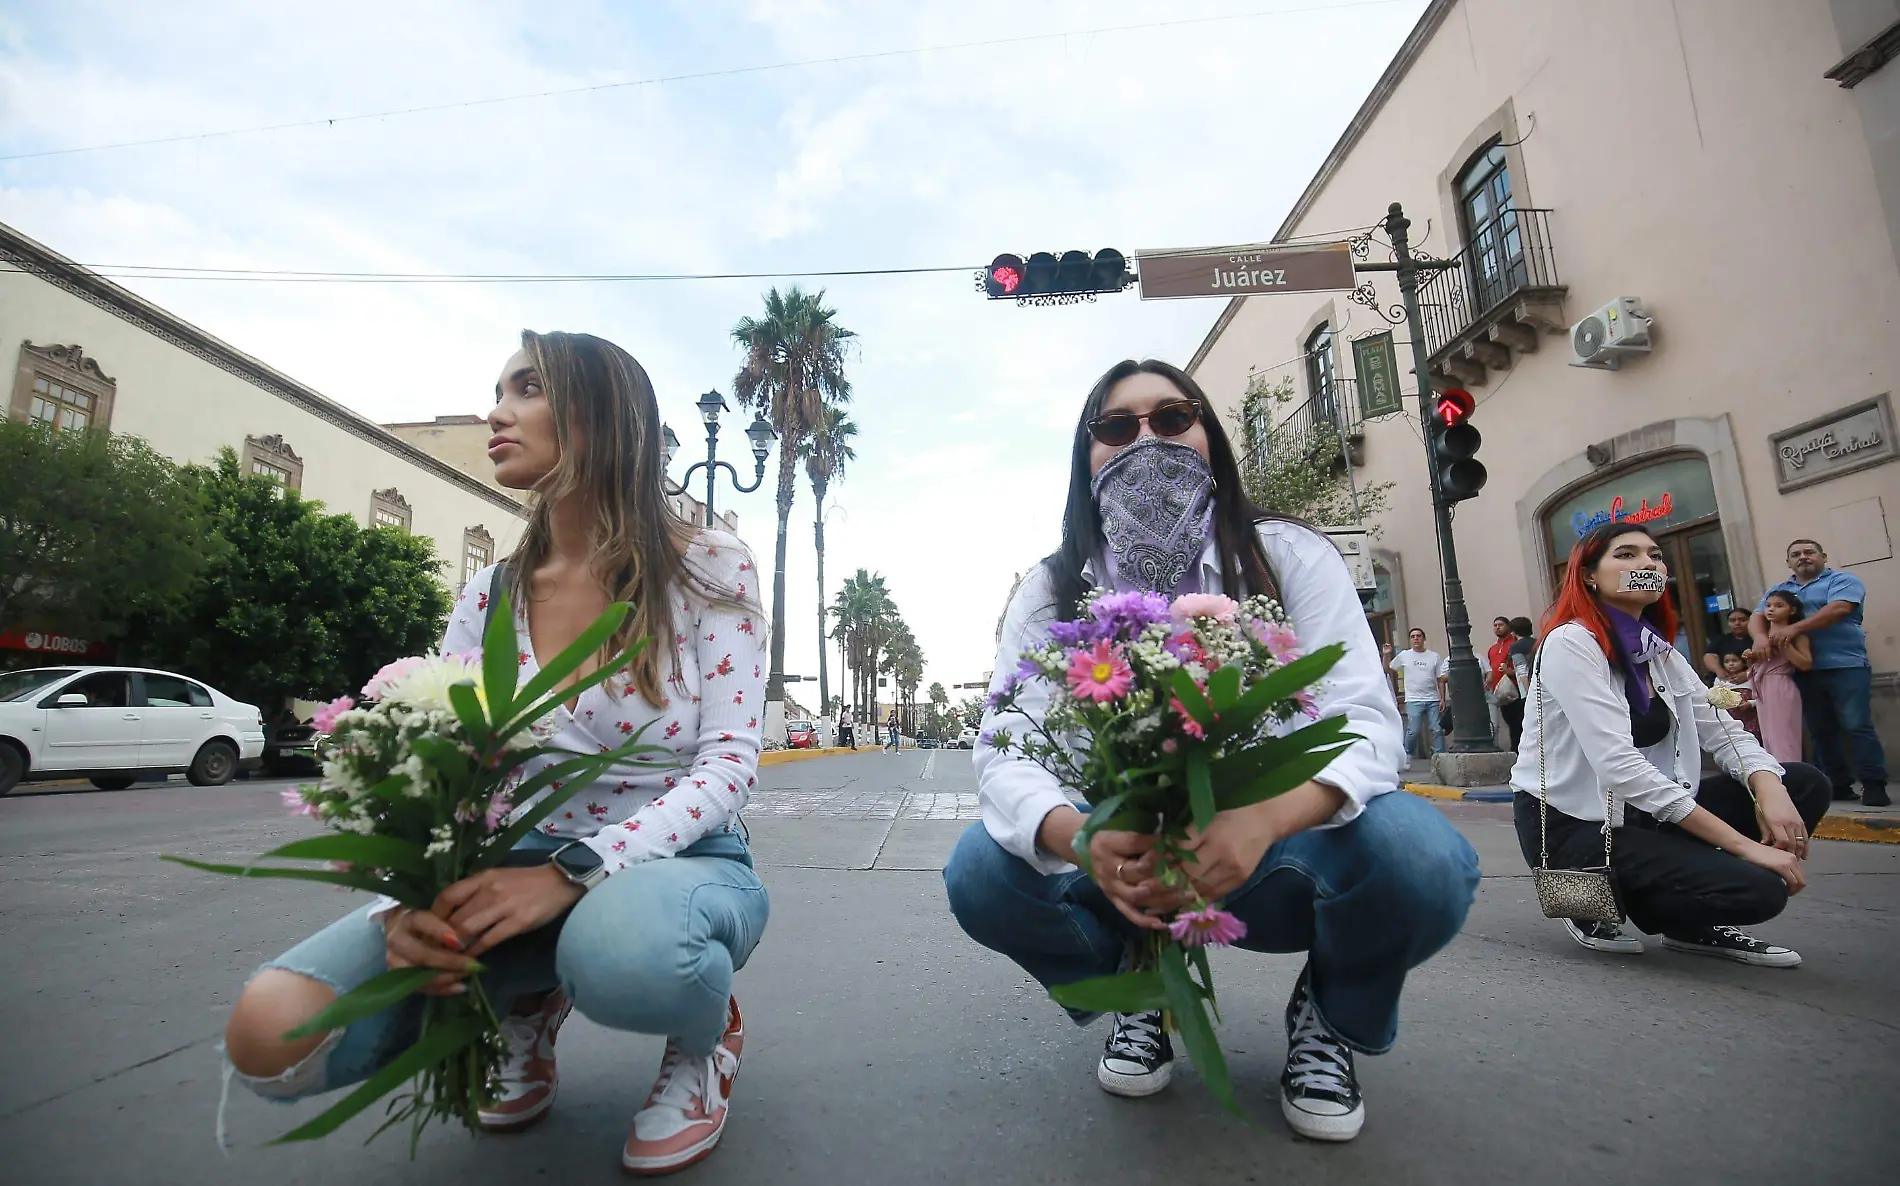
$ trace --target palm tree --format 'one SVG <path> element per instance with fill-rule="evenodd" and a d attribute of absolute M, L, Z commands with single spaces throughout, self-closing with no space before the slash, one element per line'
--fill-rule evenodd
<path fill-rule="evenodd" d="M 852 389 L 844 373 L 844 356 L 855 334 L 835 322 L 836 311 L 823 305 L 824 291 L 809 295 L 794 285 L 782 295 L 775 287 L 764 296 L 764 317 L 742 317 L 732 330 L 732 340 L 744 350 L 745 359 L 734 380 L 734 395 L 742 407 L 763 409 L 781 439 L 777 493 L 778 524 L 773 589 L 771 663 L 767 699 L 783 701 L 785 577 L 789 516 L 796 490 L 796 463 L 806 437 L 823 424 L 825 405 L 848 403 Z"/>
<path fill-rule="evenodd" d="M 858 433 L 857 427 L 840 406 L 827 404 L 821 421 L 804 443 L 801 451 L 814 495 L 815 507 L 814 532 L 819 600 L 818 611 L 821 703 L 829 698 L 825 638 L 826 611 L 824 604 L 824 503 L 829 483 L 842 477 L 846 463 L 857 459 L 849 441 Z"/>
<path fill-rule="evenodd" d="M 841 660 L 852 673 L 853 701 L 868 717 L 875 713 L 875 693 L 878 656 L 895 610 L 883 577 L 861 568 L 842 584 L 831 611 L 837 623 L 832 636 L 837 638 L 846 657 Z"/>

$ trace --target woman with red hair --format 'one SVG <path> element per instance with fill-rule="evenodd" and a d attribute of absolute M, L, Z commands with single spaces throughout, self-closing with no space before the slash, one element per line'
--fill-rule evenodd
<path fill-rule="evenodd" d="M 1712 707 L 1698 674 L 1668 640 L 1676 637 L 1678 621 L 1666 592 L 1668 575 L 1660 546 L 1643 530 L 1612 521 L 1585 534 L 1572 549 L 1560 597 L 1547 615 L 1526 698 L 1525 727 L 1513 776 L 1516 826 L 1525 858 L 1535 868 L 1546 850 L 1550 868 L 1600 868 L 1608 830 L 1611 872 L 1627 920 L 1671 949 L 1771 967 L 1797 967 L 1799 953 L 1755 939 L 1738 928 L 1775 918 L 1804 883 L 1808 838 L 1832 798 L 1829 781 L 1811 766 L 1778 763 L 1725 712 Z M 1573 938 L 1593 950 L 1637 955 L 1644 945 L 1616 924 L 1566 921 Z M 1700 779 L 1703 751 L 1712 755 L 1723 773 Z"/>

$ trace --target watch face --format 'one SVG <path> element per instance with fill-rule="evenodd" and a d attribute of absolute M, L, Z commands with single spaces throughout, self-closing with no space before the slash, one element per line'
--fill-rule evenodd
<path fill-rule="evenodd" d="M 590 847 L 576 841 L 557 851 L 554 857 L 556 864 L 569 876 L 578 879 L 584 878 L 598 871 L 603 865 L 602 857 Z"/>

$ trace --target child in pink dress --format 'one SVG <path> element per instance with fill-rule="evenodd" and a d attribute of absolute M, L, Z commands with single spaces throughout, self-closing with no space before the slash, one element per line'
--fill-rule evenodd
<path fill-rule="evenodd" d="M 1792 678 L 1793 670 L 1809 670 L 1813 661 L 1808 636 L 1798 634 L 1789 645 L 1747 651 L 1751 663 L 1749 674 L 1758 711 L 1758 722 L 1763 746 L 1777 761 L 1785 763 L 1803 760 L 1801 696 Z M 1800 621 L 1804 611 L 1794 594 L 1778 591 L 1768 594 L 1763 614 L 1772 626 Z"/>

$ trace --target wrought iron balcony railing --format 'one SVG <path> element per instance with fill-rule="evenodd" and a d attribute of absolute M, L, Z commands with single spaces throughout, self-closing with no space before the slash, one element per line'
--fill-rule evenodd
<path fill-rule="evenodd" d="M 1537 350 L 1539 333 L 1565 330 L 1561 302 L 1566 290 L 1558 275 L 1549 229 L 1549 210 L 1508 208 L 1456 256 L 1458 267 L 1432 273 L 1419 287 L 1419 301 L 1428 358 L 1434 373 L 1473 383 L 1484 383 L 1486 367 L 1509 367 L 1512 350 L 1527 352 Z"/>

